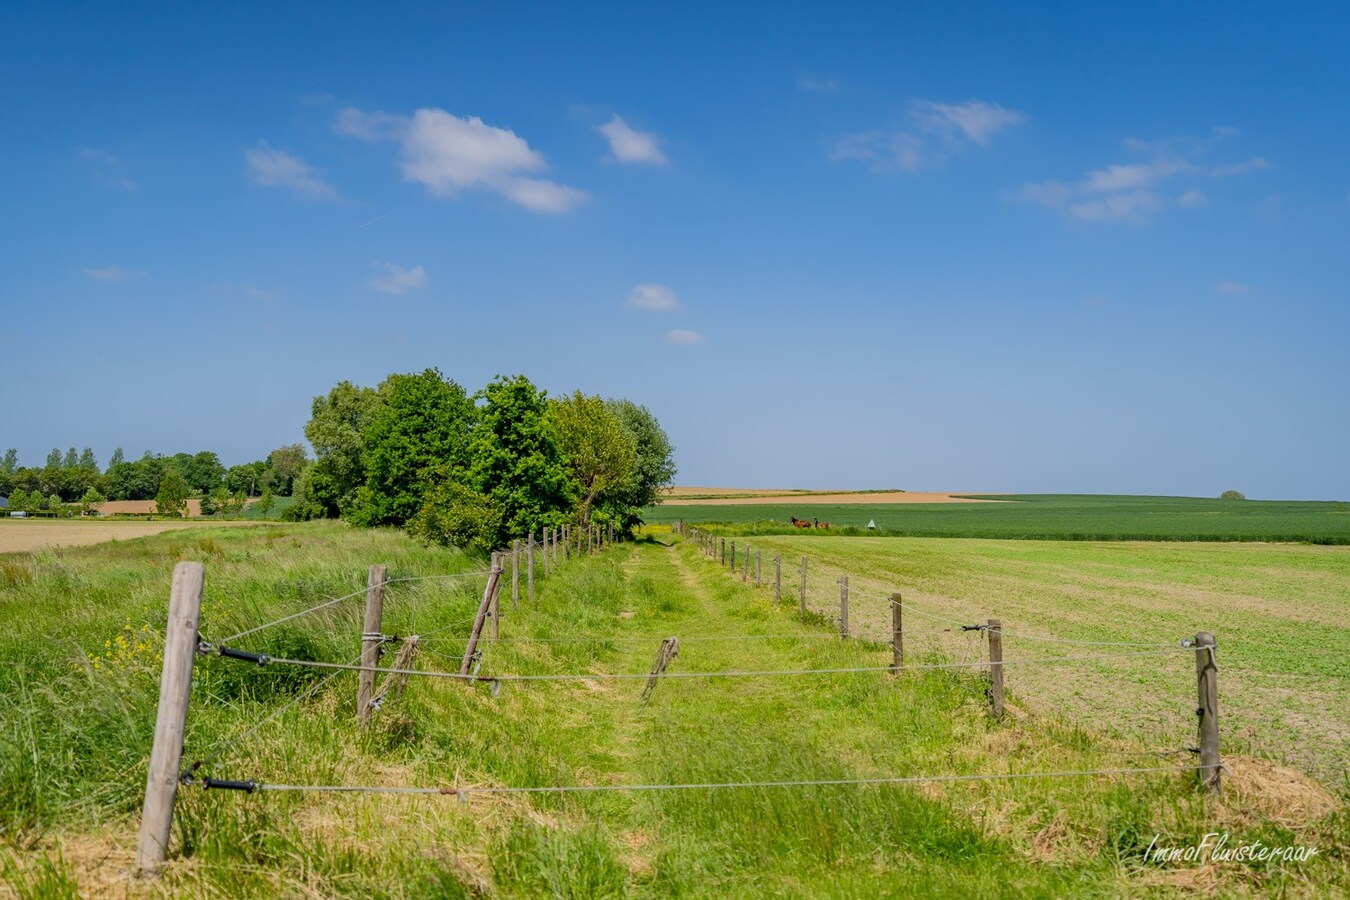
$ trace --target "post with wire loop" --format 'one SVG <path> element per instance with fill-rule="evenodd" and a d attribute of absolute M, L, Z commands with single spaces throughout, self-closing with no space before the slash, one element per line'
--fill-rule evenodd
<path fill-rule="evenodd" d="M 371 700 L 375 684 L 375 668 L 379 661 L 379 652 L 382 641 L 382 612 L 384 589 L 387 571 L 386 566 L 377 564 L 369 567 L 364 617 L 364 626 L 361 638 L 361 670 L 358 675 L 357 713 L 360 723 L 365 724 L 369 721 Z"/>
<path fill-rule="evenodd" d="M 1004 711 L 1004 693 L 1001 630 L 1001 621 L 997 619 L 989 619 L 987 627 L 990 662 L 990 684 L 989 695 L 991 706 L 991 712 L 994 718 L 1002 718 Z"/>
<path fill-rule="evenodd" d="M 904 653 L 903 644 L 902 617 L 902 595 L 898 593 L 891 593 L 892 622 L 893 671 L 898 674 L 903 667 L 903 657 Z"/>
<path fill-rule="evenodd" d="M 162 669 L 158 707 L 137 848 L 137 868 L 144 875 L 157 874 L 165 859 L 170 836 L 177 788 L 179 784 L 186 716 L 189 704 L 194 656 L 197 651 L 200 610 L 205 570 L 200 562 L 180 562 L 174 569 Z"/>
<path fill-rule="evenodd" d="M 841 638 L 846 640 L 850 637 L 849 626 L 849 615 L 848 575 L 844 574 L 839 578 L 840 594 L 840 612 L 839 621 Z"/>
<path fill-rule="evenodd" d="M 1207 787 L 1213 796 L 1219 796 L 1221 785 L 1221 758 L 1219 748 L 1219 738 L 1217 690 L 1217 666 L 1215 656 L 1217 644 L 1214 634 L 1207 632 L 1199 632 L 1194 639 L 1198 693 L 1197 715 L 1198 719 L 1199 767 L 1197 771 L 1201 784 Z"/>

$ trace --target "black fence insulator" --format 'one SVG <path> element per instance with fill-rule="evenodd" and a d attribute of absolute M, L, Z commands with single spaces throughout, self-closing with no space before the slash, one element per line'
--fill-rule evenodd
<path fill-rule="evenodd" d="M 963 632 L 987 630 L 988 626 L 981 624 L 977 624 L 975 625 L 961 625 L 961 631 Z"/>
<path fill-rule="evenodd" d="M 264 654 L 258 654 L 227 647 L 221 646 L 216 648 L 216 652 L 223 657 L 258 663 L 258 665 L 265 665 L 271 662 L 271 658 Z"/>
<path fill-rule="evenodd" d="M 214 789 L 242 791 L 248 793 L 252 793 L 258 790 L 258 784 L 254 781 L 250 780 L 246 781 L 219 780 L 206 777 L 202 779 L 202 785 L 204 789 Z"/>

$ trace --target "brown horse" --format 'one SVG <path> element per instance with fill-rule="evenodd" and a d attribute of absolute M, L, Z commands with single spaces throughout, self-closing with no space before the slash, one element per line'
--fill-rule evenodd
<path fill-rule="evenodd" d="M 790 516 L 790 520 L 792 525 L 797 528 L 811 528 L 811 522 L 807 520 L 797 519 L 796 517 Z"/>
<path fill-rule="evenodd" d="M 830 527 L 830 523 L 821 521 L 818 519 L 814 519 L 814 527 L 818 529 L 823 529 L 828 530 Z"/>

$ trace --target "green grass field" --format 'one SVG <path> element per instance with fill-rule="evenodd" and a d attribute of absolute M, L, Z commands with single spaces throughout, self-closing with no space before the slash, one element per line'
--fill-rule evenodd
<path fill-rule="evenodd" d="M 1096 495 L 1000 495 L 997 499 L 1011 502 L 975 504 L 859 504 L 837 505 L 795 504 L 660 505 L 644 511 L 649 523 L 722 523 L 744 533 L 793 533 L 788 517 L 817 518 L 829 522 L 834 530 L 865 530 L 870 519 L 885 535 L 1070 540 L 1263 541 L 1350 544 L 1350 502 L 1260 501 L 1227 501 L 1193 498 Z"/>
<path fill-rule="evenodd" d="M 1208 804 L 1185 773 L 1013 781 L 468 797 L 205 792 L 188 787 L 181 792 L 171 864 L 158 885 L 128 881 L 152 727 L 169 573 L 178 559 L 202 559 L 207 569 L 202 635 L 218 638 L 362 587 L 368 563 L 387 562 L 394 577 L 471 571 L 482 561 L 417 546 L 396 532 L 322 523 L 246 529 L 202 528 L 104 546 L 0 559 L 0 809 L 0 883 L 19 896 L 158 894 L 253 896 L 1115 896 L 1159 891 L 1328 895 L 1350 890 L 1345 796 L 1236 754 L 1224 801 Z M 420 678 L 364 732 L 354 722 L 354 677 L 199 657 L 184 760 L 209 759 L 205 774 L 273 783 L 460 786 L 619 785 L 1091 770 L 1185 764 L 1189 756 L 1159 756 L 1156 742 L 1091 728 L 1072 714 L 1038 709 L 1019 670 L 1009 667 L 1010 701 L 1022 714 L 990 720 L 978 671 L 663 681 L 644 705 L 639 681 L 607 681 L 605 673 L 645 673 L 663 636 L 682 638 L 673 672 L 885 666 L 884 645 L 833 639 L 826 616 L 798 623 L 793 607 L 739 582 L 688 544 L 643 543 L 560 566 L 517 611 L 505 595 L 502 640 L 488 649 L 484 673 L 586 674 L 583 681 L 508 683 L 500 691 Z M 474 578 L 398 583 L 387 590 L 385 631 L 429 634 L 419 666 L 454 669 L 482 581 Z M 244 648 L 291 657 L 346 661 L 355 655 L 361 625 L 359 599 L 239 640 Z M 1216 828 L 1238 840 L 1314 844 L 1324 851 L 1306 863 L 1190 865 L 1144 863 L 1143 854 L 1155 834 L 1182 847 Z M 897 564 L 939 580 L 987 555 L 983 571 L 1025 575 L 1003 542 L 957 542 L 965 547 L 955 558 L 902 552 Z M 1168 547 L 1173 558 L 1142 580 L 1185 571 L 1195 547 Z M 1272 618 L 1307 619 L 1300 606 L 1266 595 Z M 1298 669 L 1300 648 L 1270 648 L 1271 666 Z M 1039 604 L 1081 617 L 1084 603 L 1049 594 Z M 921 659 L 959 659 L 959 649 L 914 646 Z M 1193 568 L 1203 580 L 1216 564 L 1201 556 Z M 1163 621 L 1156 627 L 1168 636 L 1190 622 Z M 1021 602 L 1040 592 L 1033 577 Z"/>

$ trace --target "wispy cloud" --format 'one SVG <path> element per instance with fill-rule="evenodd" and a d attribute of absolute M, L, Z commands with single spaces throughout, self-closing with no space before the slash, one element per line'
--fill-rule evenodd
<path fill-rule="evenodd" d="M 696 331 L 684 329 L 674 329 L 667 332 L 665 338 L 668 343 L 679 345 L 700 345 L 706 342 L 704 335 Z"/>
<path fill-rule="evenodd" d="M 1213 290 L 1217 293 L 1226 294 L 1230 295 L 1247 293 L 1250 289 L 1247 285 L 1233 281 L 1221 281 L 1214 285 Z"/>
<path fill-rule="evenodd" d="M 297 199 L 338 200 L 338 192 L 318 176 L 304 160 L 283 150 L 274 149 L 265 141 L 260 141 L 258 147 L 245 150 L 245 175 L 251 181 L 262 186 L 287 188 Z"/>
<path fill-rule="evenodd" d="M 627 298 L 627 305 L 640 309 L 651 311 L 671 311 L 679 309 L 681 304 L 673 290 L 663 285 L 652 283 L 637 284 L 630 292 Z"/>
<path fill-rule="evenodd" d="M 971 147 L 987 148 L 995 135 L 1025 122 L 1025 114 L 979 99 L 956 104 L 917 100 L 910 104 L 907 124 L 900 129 L 867 131 L 845 135 L 832 141 L 829 156 L 836 161 L 855 160 L 869 162 L 874 171 L 897 170 L 914 173 Z"/>
<path fill-rule="evenodd" d="M 1208 195 L 1196 186 L 1180 188 L 1175 184 L 1178 179 L 1224 179 L 1268 168 L 1268 162 L 1260 156 L 1233 163 L 1207 163 L 1204 158 L 1219 142 L 1237 134 L 1236 128 L 1214 128 L 1208 137 L 1148 141 L 1130 138 L 1124 142 L 1126 149 L 1147 158 L 1141 161 L 1109 164 L 1086 172 L 1080 179 L 1070 182 L 1054 180 L 1025 183 L 1010 197 L 1063 211 L 1076 218 L 1094 222 L 1146 222 L 1150 216 L 1171 206 L 1194 208 L 1208 203 Z"/>
<path fill-rule="evenodd" d="M 798 88 L 809 93 L 824 94 L 833 94 L 839 92 L 841 85 L 837 79 L 830 77 L 825 77 L 809 73 L 805 73 L 799 76 L 796 82 Z"/>
<path fill-rule="evenodd" d="M 523 175 L 548 169 L 543 157 L 512 131 L 486 124 L 478 117 L 461 118 L 437 108 L 418 109 L 410 117 L 346 108 L 339 113 L 333 126 L 338 133 L 364 140 L 398 142 L 400 149 L 400 168 L 404 179 L 422 184 L 435 196 L 449 196 L 471 187 L 491 190 L 536 213 L 563 213 L 587 199 L 583 191 L 550 180 Z"/>
<path fill-rule="evenodd" d="M 96 183 L 105 188 L 133 192 L 140 186 L 127 176 L 123 162 L 111 153 L 97 148 L 80 148 L 80 158 L 90 170 Z"/>
<path fill-rule="evenodd" d="M 243 290 L 246 295 L 252 299 L 267 302 L 274 301 L 280 297 L 280 292 L 273 290 L 265 290 L 253 285 L 244 285 Z"/>
<path fill-rule="evenodd" d="M 607 138 L 613 160 L 625 164 L 643 164 L 666 165 L 670 161 L 660 148 L 658 139 L 654 133 L 638 131 L 632 128 L 616 113 L 609 122 L 596 128 Z"/>
<path fill-rule="evenodd" d="M 381 292 L 395 294 L 403 294 L 410 290 L 423 288 L 428 281 L 423 266 L 419 265 L 409 269 L 387 262 L 378 262 L 374 264 L 383 270 L 384 274 L 371 280 L 369 284 L 374 289 Z"/>
<path fill-rule="evenodd" d="M 93 280 L 107 282 L 123 282 L 147 276 L 148 272 L 138 269 L 133 269 L 116 266 L 84 269 L 84 275 Z"/>

